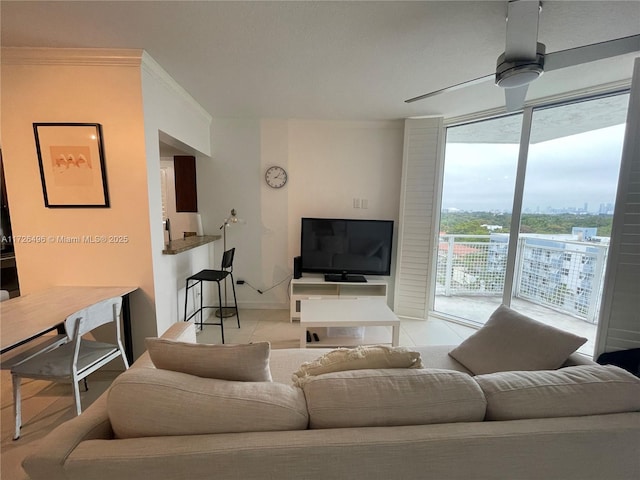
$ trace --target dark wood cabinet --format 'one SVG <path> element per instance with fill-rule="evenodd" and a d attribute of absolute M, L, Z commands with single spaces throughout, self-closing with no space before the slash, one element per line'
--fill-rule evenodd
<path fill-rule="evenodd" d="M 196 158 L 193 156 L 174 156 L 175 187 L 176 203 L 176 212 L 198 212 L 197 199 L 196 174 Z"/>

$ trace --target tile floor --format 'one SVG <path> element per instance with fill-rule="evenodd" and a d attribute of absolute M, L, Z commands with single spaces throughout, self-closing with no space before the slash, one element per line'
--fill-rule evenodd
<path fill-rule="evenodd" d="M 11 376 L 5 364 L 0 373 L 0 478 L 10 480 L 26 480 L 27 478 L 20 465 L 23 458 L 51 429 L 75 416 L 70 386 L 35 380 L 23 380 L 23 425 L 21 438 L 17 441 L 12 440 L 14 424 Z M 238 329 L 235 316 L 225 319 L 225 343 L 244 343 L 260 341 L 270 341 L 273 348 L 294 348 L 298 346 L 300 324 L 296 323 L 289 323 L 289 310 L 246 310 L 240 309 L 241 328 Z M 458 344 L 475 330 L 436 319 L 427 321 L 403 320 L 401 326 L 400 344 L 406 346 L 430 344 Z M 81 392 L 83 408 L 87 408 L 110 384 L 120 372 L 116 371 L 100 370 L 89 377 L 89 392 Z M 205 326 L 203 331 L 198 333 L 198 343 L 220 343 L 220 326 Z"/>
<path fill-rule="evenodd" d="M 289 310 L 244 310 L 240 309 L 240 316 L 241 329 L 238 329 L 235 316 L 225 319 L 225 343 L 244 343 L 262 341 L 270 341 L 273 348 L 297 348 L 299 344 L 299 334 L 300 326 L 299 322 L 289 322 Z M 437 319 L 427 321 L 403 319 L 401 322 L 400 345 L 408 346 L 434 344 L 458 344 L 476 330 L 471 328 Z M 196 334 L 199 343 L 221 343 L 220 326 L 207 326 Z"/>
<path fill-rule="evenodd" d="M 589 340 L 577 351 L 586 355 L 592 356 L 595 349 L 595 342 L 597 330 L 597 325 L 542 305 L 520 298 L 513 298 L 511 304 L 512 308 L 521 313 L 539 321 L 586 338 Z M 435 310 L 447 313 L 462 319 L 474 319 L 481 324 L 488 319 L 492 312 L 502 303 L 502 297 L 492 296 L 452 296 L 448 297 L 437 295 L 435 302 Z"/>

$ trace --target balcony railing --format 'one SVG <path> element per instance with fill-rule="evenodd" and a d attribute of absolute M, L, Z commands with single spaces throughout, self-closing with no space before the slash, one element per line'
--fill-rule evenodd
<path fill-rule="evenodd" d="M 603 274 L 608 248 L 606 244 L 559 239 L 546 235 L 526 235 L 519 238 L 514 280 L 515 284 L 514 292 L 515 296 L 571 315 L 596 324 L 603 283 Z M 502 295 L 507 259 L 508 234 L 492 234 L 488 235 L 441 235 L 438 253 L 436 295 L 454 296 L 459 295 Z"/>

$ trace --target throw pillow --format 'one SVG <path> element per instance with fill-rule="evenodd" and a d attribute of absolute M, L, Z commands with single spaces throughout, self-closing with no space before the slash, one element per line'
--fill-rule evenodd
<path fill-rule="evenodd" d="M 308 424 L 308 416 L 304 394 L 299 388 L 274 382 L 241 382 L 204 378 L 173 371 L 145 368 L 133 368 L 118 376 L 110 388 L 107 397 L 107 407 L 110 423 L 117 438 L 133 438 L 178 435 L 194 435 L 224 433 L 301 430 L 306 429 Z"/>
<path fill-rule="evenodd" d="M 571 367 L 549 371 L 537 371 L 503 372 L 478 376 L 474 377 L 485 395 L 487 401 L 486 420 L 506 420 L 563 417 L 606 414 L 636 411 L 640 410 L 640 380 L 630 373 L 618 367 L 612 366 L 589 365 Z"/>
<path fill-rule="evenodd" d="M 569 356 L 588 340 L 587 339 L 534 320 L 501 304 L 493 313 L 484 326 L 451 351 L 448 354 L 476 375 L 502 371 L 525 370 L 551 370 L 560 367 Z"/>
<path fill-rule="evenodd" d="M 412 368 L 422 368 L 422 363 L 419 352 L 412 351 L 405 347 L 395 347 L 380 345 L 372 345 L 370 346 L 360 346 L 353 348 L 341 348 L 335 349 L 321 356 L 312 362 L 304 362 L 292 377 L 294 384 L 300 386 L 311 377 L 327 373 L 352 370 L 369 369 Z"/>
<path fill-rule="evenodd" d="M 160 338 L 147 338 L 145 342 L 151 359 L 156 368 L 161 369 L 175 371 L 206 378 L 252 382 L 263 382 L 272 380 L 269 364 L 270 346 L 269 342 L 262 342 L 251 344 L 227 345 L 213 345 L 182 342 Z"/>
<path fill-rule="evenodd" d="M 313 377 L 303 385 L 309 416 L 309 428 L 343 428 L 393 426 L 482 421 L 485 415 L 486 403 L 483 392 L 471 376 L 461 372 L 433 369 L 366 369 L 329 373 Z"/>

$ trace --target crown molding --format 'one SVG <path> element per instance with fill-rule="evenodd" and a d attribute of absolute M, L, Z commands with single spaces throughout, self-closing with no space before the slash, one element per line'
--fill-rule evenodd
<path fill-rule="evenodd" d="M 3 65 L 53 65 L 76 66 L 115 66 L 140 67 L 144 50 L 138 49 L 109 49 L 87 48 L 42 48 L 20 47 L 3 47 L 1 53 L 1 61 Z"/>
<path fill-rule="evenodd" d="M 144 50 L 142 53 L 142 58 L 141 67 L 143 71 L 149 74 L 171 91 L 180 97 L 203 116 L 210 125 L 212 117 L 189 93 L 168 74 L 161 65 L 157 62 Z"/>
<path fill-rule="evenodd" d="M 148 73 L 170 90 L 179 96 L 195 109 L 211 124 L 212 116 L 183 88 L 146 52 L 141 49 L 115 49 L 93 48 L 43 48 L 21 47 L 2 47 L 0 59 L 2 65 L 41 65 L 64 66 L 103 66 L 136 67 Z"/>

